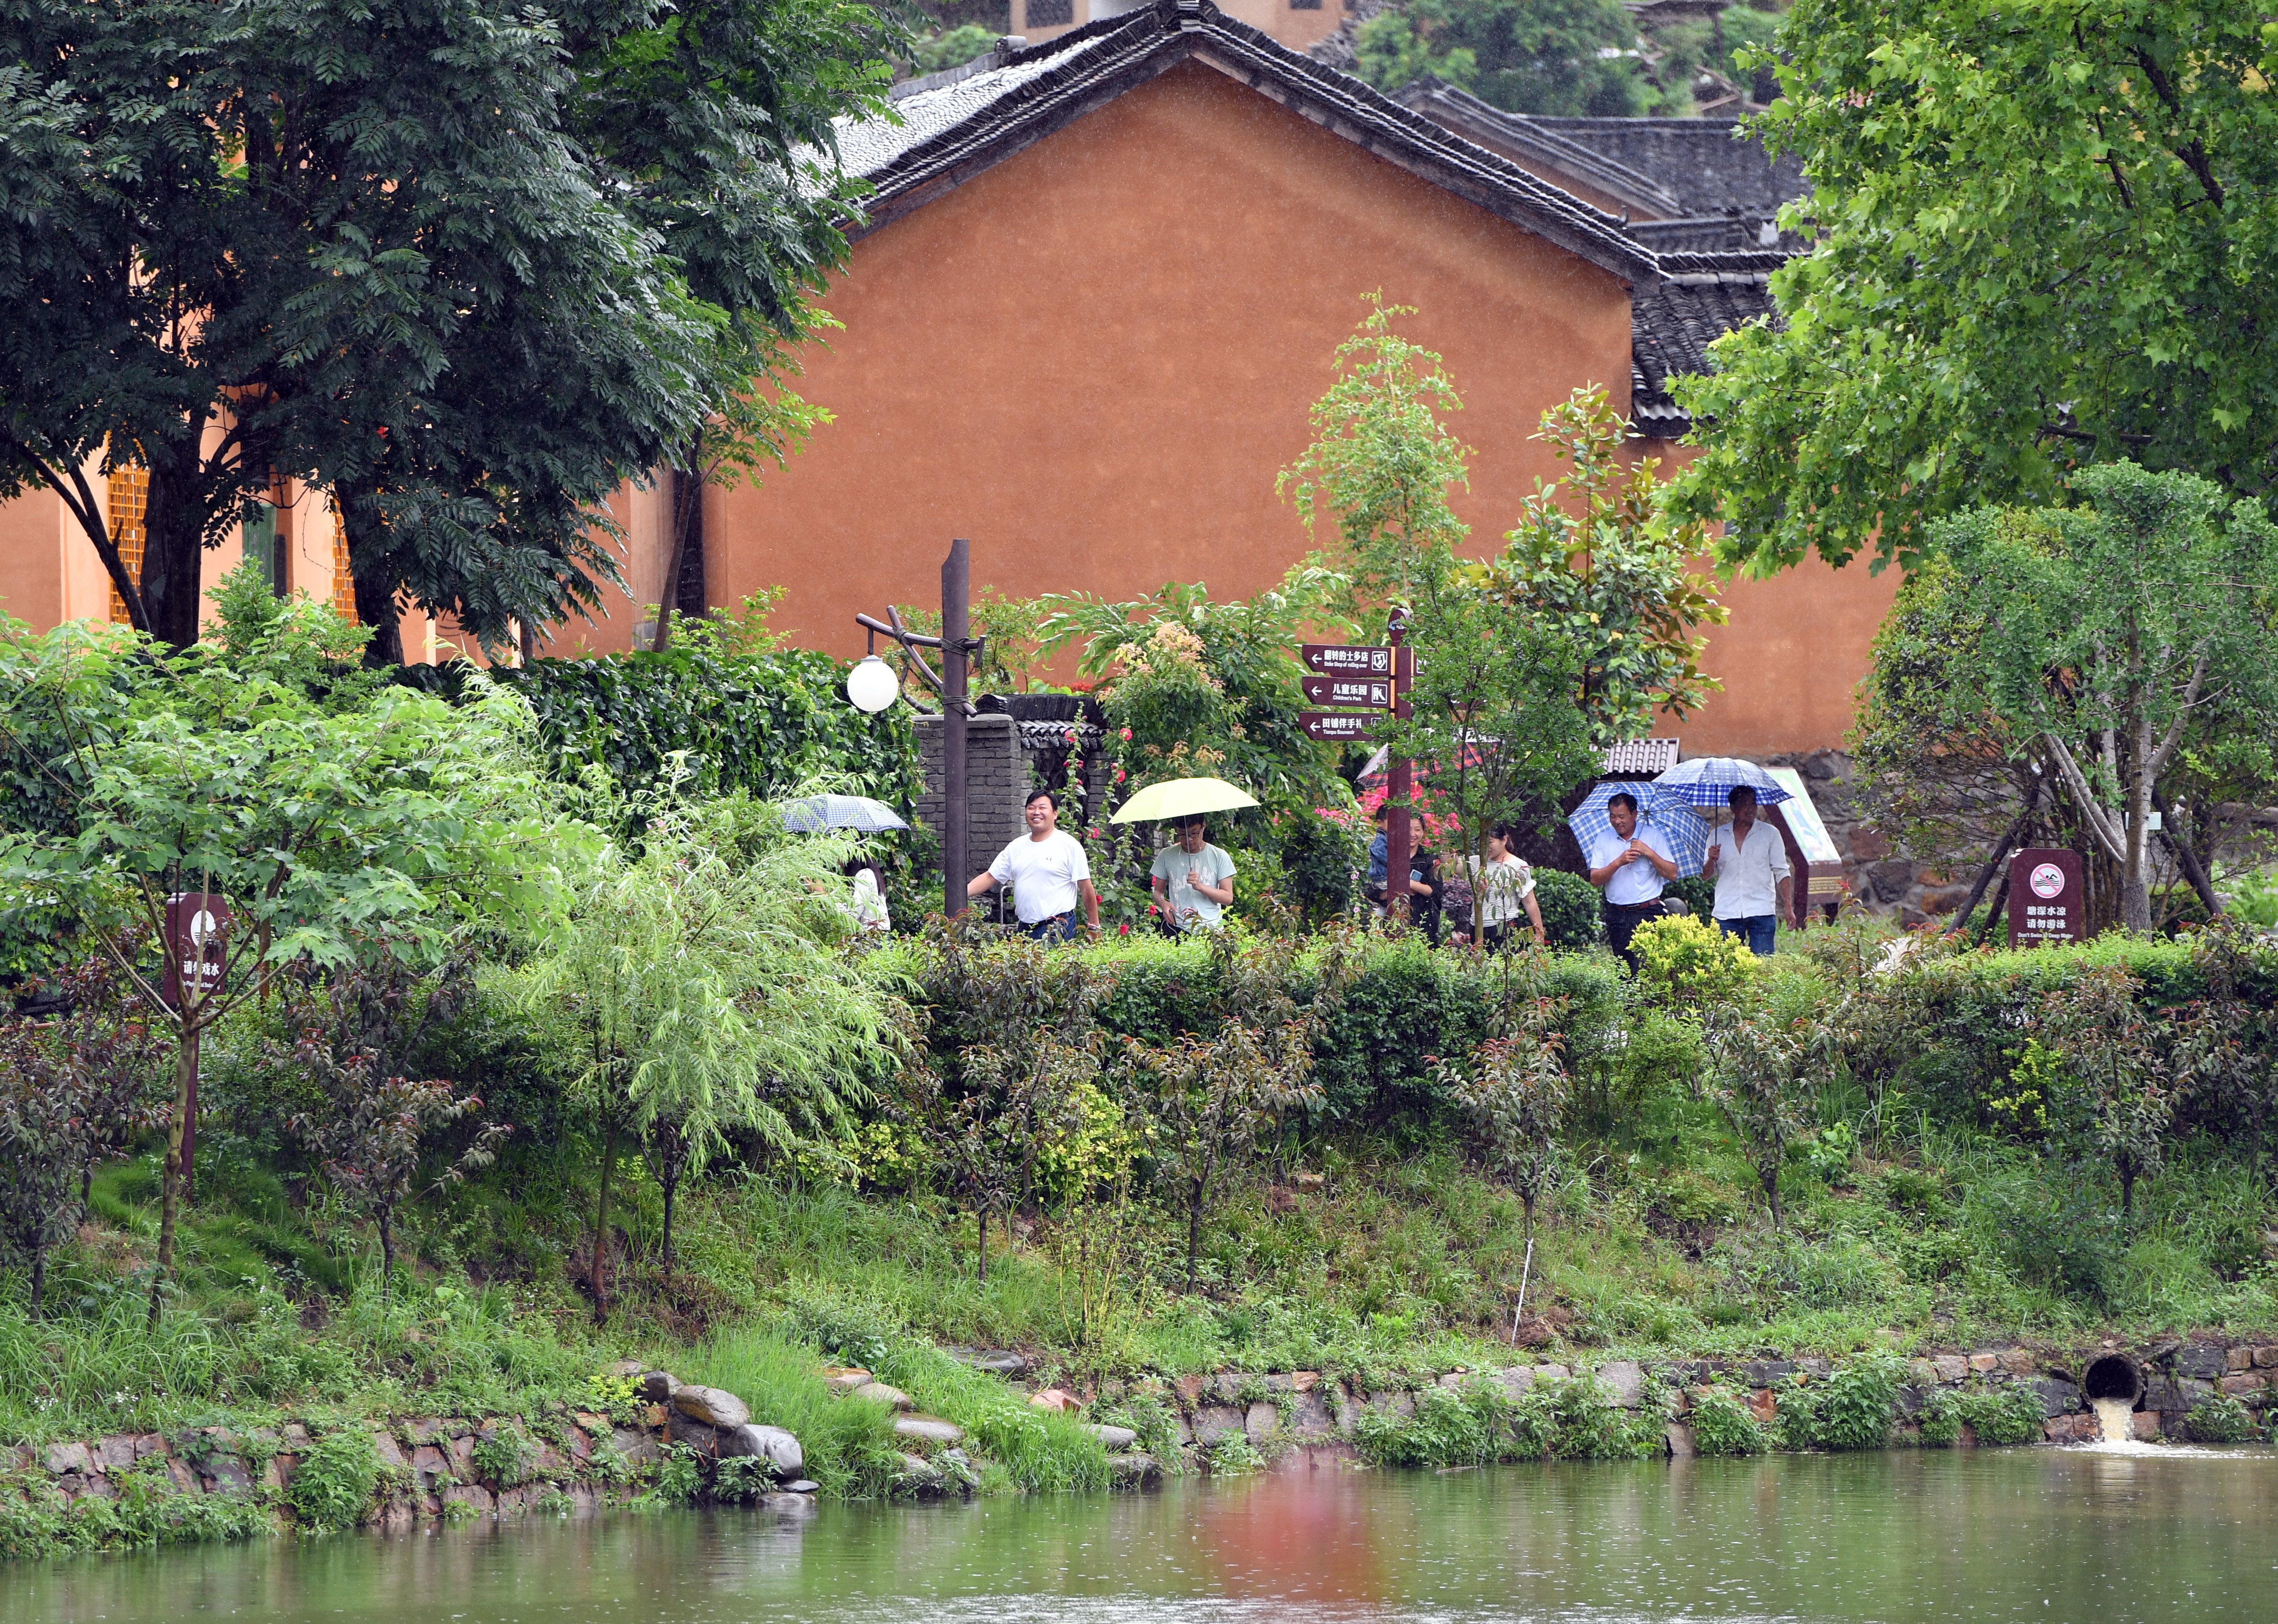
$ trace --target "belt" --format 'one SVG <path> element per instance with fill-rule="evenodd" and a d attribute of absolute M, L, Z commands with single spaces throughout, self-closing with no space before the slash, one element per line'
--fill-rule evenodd
<path fill-rule="evenodd" d="M 1657 897 L 1642 902 L 1633 903 L 1614 903 L 1609 901 L 1605 905 L 1609 909 L 1623 911 L 1640 911 L 1649 908 L 1656 908 L 1663 906 L 1663 899 Z"/>

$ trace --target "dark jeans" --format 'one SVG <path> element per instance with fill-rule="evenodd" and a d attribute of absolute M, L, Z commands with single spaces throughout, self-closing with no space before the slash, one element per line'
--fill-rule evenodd
<path fill-rule="evenodd" d="M 1769 956 L 1774 954 L 1776 946 L 1777 915 L 1765 915 L 1716 920 L 1719 929 L 1727 936 L 1745 940 L 1756 956 Z"/>
<path fill-rule="evenodd" d="M 1631 950 L 1632 938 L 1639 926 L 1649 920 L 1663 916 L 1665 910 L 1662 899 L 1656 898 L 1642 904 L 1632 905 L 1606 904 L 1604 910 L 1609 943 L 1617 956 L 1634 972 L 1638 962 Z"/>
<path fill-rule="evenodd" d="M 1066 913 L 1032 923 L 1022 924 L 1021 929 L 1030 938 L 1049 943 L 1074 941 L 1077 934 L 1076 915 L 1073 913 Z"/>

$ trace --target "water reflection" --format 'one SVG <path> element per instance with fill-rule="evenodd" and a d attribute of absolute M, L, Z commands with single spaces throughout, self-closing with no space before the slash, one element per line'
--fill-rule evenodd
<path fill-rule="evenodd" d="M 2172 1459 L 2044 1450 L 1394 1475 L 1319 1467 L 1233 1482 L 1175 1483 L 1158 1495 L 913 1508 L 826 1508 L 806 1521 L 731 1513 L 483 1526 L 401 1538 L 293 1541 L 0 1569 L 6 1624 L 257 1619 L 287 1624 L 521 1624 L 524 1620 L 641 1620 L 643 1624 L 870 1624 L 921 1620 L 964 1624 L 1439 1624 L 1439 1620 L 2143 1620 L 2278 1619 L 2278 1461 L 2264 1454 Z"/>

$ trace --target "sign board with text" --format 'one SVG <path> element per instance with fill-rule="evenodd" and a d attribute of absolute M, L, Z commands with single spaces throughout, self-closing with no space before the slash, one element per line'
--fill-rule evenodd
<path fill-rule="evenodd" d="M 2077 852 L 2053 848 L 2022 848 L 2010 861 L 2007 904 L 2010 944 L 2013 948 L 2057 942 L 2078 942 L 2086 939 L 2088 922 L 2082 861 Z"/>
<path fill-rule="evenodd" d="M 1394 672 L 1394 650 L 1388 647 L 1305 644 L 1300 644 L 1300 663 L 1311 673 L 1332 676 L 1374 677 L 1389 679 Z"/>
<path fill-rule="evenodd" d="M 1388 678 L 1306 677 L 1301 678 L 1300 686 L 1304 698 L 1312 704 L 1334 707 L 1388 710 L 1393 705 L 1393 683 Z"/>
<path fill-rule="evenodd" d="M 1371 739 L 1377 717 L 1367 713 L 1306 711 L 1300 714 L 1301 727 L 1310 738 L 1320 742 L 1362 742 Z"/>
<path fill-rule="evenodd" d="M 187 992 L 195 1002 L 219 988 L 226 968 L 226 934 L 233 916 L 226 900 L 218 894 L 182 892 L 169 896 L 164 906 L 164 934 L 168 953 L 164 989 L 167 1001 L 179 1010 Z"/>

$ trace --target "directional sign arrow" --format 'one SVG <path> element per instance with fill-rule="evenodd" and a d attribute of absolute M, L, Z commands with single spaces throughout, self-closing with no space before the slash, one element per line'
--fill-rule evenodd
<path fill-rule="evenodd" d="M 1365 741 L 1370 738 L 1378 717 L 1367 713 L 1306 711 L 1301 713 L 1301 726 L 1310 738 L 1321 742 L 1350 742 Z"/>
<path fill-rule="evenodd" d="M 1306 700 L 1316 704 L 1334 707 L 1389 709 L 1393 702 L 1392 682 L 1387 678 L 1306 676 L 1301 678 L 1301 689 Z"/>
<path fill-rule="evenodd" d="M 1306 644 L 1300 644 L 1301 661 L 1309 671 L 1325 675 L 1390 678 L 1393 672 L 1393 649 L 1387 647 Z"/>

